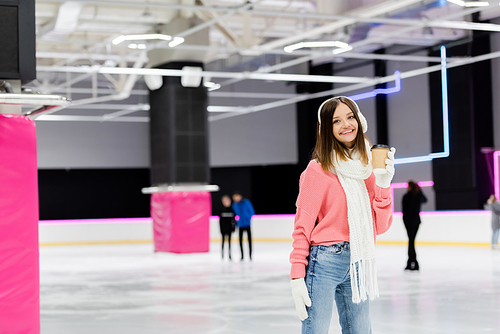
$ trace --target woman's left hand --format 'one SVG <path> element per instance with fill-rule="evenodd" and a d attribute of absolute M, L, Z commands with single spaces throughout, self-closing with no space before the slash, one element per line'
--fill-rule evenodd
<path fill-rule="evenodd" d="M 375 169 L 374 172 L 376 179 L 376 185 L 380 187 L 381 188 L 389 188 L 395 172 L 394 165 L 394 157 L 396 150 L 393 146 L 388 153 L 388 157 L 385 161 L 386 165 L 386 169 L 385 170 L 381 169 Z"/>

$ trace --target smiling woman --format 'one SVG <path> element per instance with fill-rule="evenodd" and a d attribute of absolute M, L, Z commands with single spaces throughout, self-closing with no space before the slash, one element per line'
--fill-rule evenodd
<path fill-rule="evenodd" d="M 318 136 L 313 154 L 313 158 L 320 162 L 324 171 L 328 171 L 334 168 L 334 164 L 332 152 L 335 152 L 335 156 L 342 161 L 347 161 L 351 156 L 351 149 L 355 147 L 360 154 L 361 160 L 365 165 L 368 164 L 368 155 L 365 141 L 370 142 L 365 134 L 368 128 L 366 120 L 360 111 L 356 103 L 348 97 L 341 96 L 324 101 L 318 110 Z M 360 124 L 362 131 L 358 131 Z"/>
<path fill-rule="evenodd" d="M 318 109 L 318 128 L 316 145 L 312 160 L 300 177 L 300 190 L 297 201 L 297 213 L 295 217 L 293 237 L 293 250 L 290 255 L 292 292 L 299 317 L 302 321 L 302 333 L 328 333 L 334 298 L 338 309 L 339 321 L 344 333 L 348 327 L 352 333 L 371 333 L 369 301 L 379 296 L 376 273 L 374 244 L 375 236 L 386 232 L 392 224 L 392 198 L 390 190 L 390 183 L 394 174 L 394 148 L 389 151 L 385 169 L 375 175 L 368 153 L 369 143 L 365 136 L 367 124 L 356 103 L 349 98 L 341 96 L 326 100 Z"/>

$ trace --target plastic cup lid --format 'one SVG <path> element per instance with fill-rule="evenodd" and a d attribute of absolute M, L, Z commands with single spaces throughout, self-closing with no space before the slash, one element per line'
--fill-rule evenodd
<path fill-rule="evenodd" d="M 383 144 L 376 144 L 372 146 L 371 149 L 371 150 L 381 148 L 389 149 L 391 148 L 387 145 Z"/>

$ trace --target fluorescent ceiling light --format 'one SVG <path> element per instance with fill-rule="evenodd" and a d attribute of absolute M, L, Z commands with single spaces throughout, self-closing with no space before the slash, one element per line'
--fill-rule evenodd
<path fill-rule="evenodd" d="M 112 44 L 117 45 L 125 41 L 147 40 L 159 40 L 170 41 L 173 39 L 172 36 L 163 34 L 138 34 L 134 35 L 122 35 L 112 40 Z"/>
<path fill-rule="evenodd" d="M 347 43 L 338 41 L 315 41 L 311 42 L 302 42 L 291 45 L 284 47 L 284 51 L 290 53 L 296 50 L 303 48 L 324 47 L 331 47 L 346 48 L 350 46 Z"/>
<path fill-rule="evenodd" d="M 464 7 L 465 5 L 465 1 L 457 0 L 447 0 L 448 2 Z"/>
<path fill-rule="evenodd" d="M 484 7 L 489 6 L 489 2 L 481 1 L 467 1 L 469 2 L 458 0 L 446 0 L 449 2 L 455 4 L 459 6 L 466 7 Z"/>
<path fill-rule="evenodd" d="M 177 46 L 181 44 L 185 41 L 183 37 L 174 37 L 172 41 L 168 44 L 169 47 L 173 47 Z"/>
<path fill-rule="evenodd" d="M 346 52 L 347 52 L 353 49 L 353 47 L 351 46 L 349 46 L 345 48 L 341 48 L 333 50 L 332 53 L 336 55 L 336 54 L 340 54 Z"/>
<path fill-rule="evenodd" d="M 482 2 L 478 1 L 476 2 L 467 2 L 465 3 L 465 7 L 484 7 L 489 6 L 489 3 L 487 2 Z"/>
<path fill-rule="evenodd" d="M 138 44 L 132 43 L 128 45 L 128 48 L 133 49 L 140 49 L 142 50 L 147 48 L 148 47 L 144 44 Z"/>
<path fill-rule="evenodd" d="M 237 106 L 208 106 L 207 109 L 208 112 L 237 112 L 242 111 L 246 108 L 245 107 Z"/>

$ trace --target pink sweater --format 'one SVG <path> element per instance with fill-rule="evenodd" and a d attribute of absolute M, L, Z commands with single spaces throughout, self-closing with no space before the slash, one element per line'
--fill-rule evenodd
<path fill-rule="evenodd" d="M 346 196 L 338 178 L 334 173 L 324 171 L 319 163 L 312 160 L 300 178 L 300 190 L 296 204 L 297 208 L 294 225 L 293 240 L 293 249 L 290 256 L 291 268 L 291 279 L 301 278 L 305 277 L 305 268 L 310 245 L 330 245 L 350 240 L 349 233 Z M 390 188 L 380 188 L 375 183 L 375 177 L 373 173 L 365 182 L 372 205 L 372 211 L 374 230 L 376 235 L 382 234 L 388 230 L 392 222 L 392 201 Z"/>

